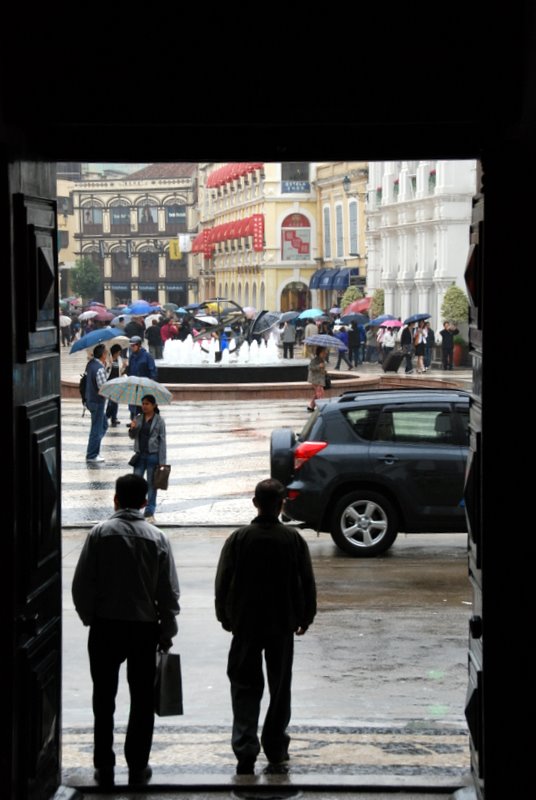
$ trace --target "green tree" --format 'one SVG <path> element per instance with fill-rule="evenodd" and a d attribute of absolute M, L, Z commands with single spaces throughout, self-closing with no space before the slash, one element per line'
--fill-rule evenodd
<path fill-rule="evenodd" d="M 76 295 L 80 295 L 83 300 L 87 300 L 97 293 L 102 287 L 101 277 L 99 268 L 90 257 L 84 256 L 76 260 L 75 265 L 71 272 L 71 286 Z"/>
<path fill-rule="evenodd" d="M 355 300 L 360 299 L 364 297 L 363 291 L 359 287 L 353 286 L 349 286 L 345 291 L 341 299 L 340 303 L 342 309 L 346 308 L 349 304 Z"/>
<path fill-rule="evenodd" d="M 441 308 L 441 313 L 443 321 L 449 321 L 456 325 L 468 322 L 468 309 L 469 305 L 466 293 L 453 283 L 446 292 L 444 298 Z"/>
<path fill-rule="evenodd" d="M 376 289 L 373 295 L 372 303 L 370 309 L 370 318 L 374 319 L 384 313 L 384 289 Z"/>

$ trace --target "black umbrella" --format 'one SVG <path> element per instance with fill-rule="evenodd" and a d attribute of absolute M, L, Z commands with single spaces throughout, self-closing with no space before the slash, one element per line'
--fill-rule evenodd
<path fill-rule="evenodd" d="M 369 319 L 368 315 L 357 313 L 358 312 L 345 315 L 340 318 L 340 322 L 346 324 L 350 324 L 354 323 L 358 325 L 363 325 L 369 323 Z"/>
<path fill-rule="evenodd" d="M 313 335 L 304 339 L 304 343 L 328 348 L 334 348 L 340 350 L 346 350 L 348 349 L 344 342 L 336 337 L 328 334 L 313 334 Z"/>
<path fill-rule="evenodd" d="M 280 314 L 279 321 L 282 322 L 292 321 L 297 319 L 300 315 L 300 311 L 286 311 L 288 312 L 283 312 Z"/>
<path fill-rule="evenodd" d="M 404 325 L 406 325 L 415 322 L 420 322 L 418 321 L 429 319 L 432 315 L 428 313 L 418 313 L 413 315 L 412 315 L 405 320 L 404 321 Z"/>
<path fill-rule="evenodd" d="M 256 316 L 251 329 L 251 333 L 254 335 L 258 335 L 267 332 L 280 323 L 280 314 L 277 312 L 262 311 Z"/>

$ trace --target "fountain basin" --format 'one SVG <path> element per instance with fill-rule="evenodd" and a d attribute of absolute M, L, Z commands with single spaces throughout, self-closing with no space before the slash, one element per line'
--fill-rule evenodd
<path fill-rule="evenodd" d="M 276 364 L 194 364 L 174 365 L 160 361 L 156 361 L 158 372 L 158 381 L 165 384 L 242 384 L 302 382 L 307 380 L 308 361 L 299 359 L 290 360 Z"/>

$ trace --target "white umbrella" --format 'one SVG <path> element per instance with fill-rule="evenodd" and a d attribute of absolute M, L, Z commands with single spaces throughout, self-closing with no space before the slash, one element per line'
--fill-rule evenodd
<path fill-rule="evenodd" d="M 60 315 L 59 320 L 60 327 L 66 327 L 70 326 L 72 321 L 71 318 L 65 315 Z"/>
<path fill-rule="evenodd" d="M 155 398 L 157 404 L 169 404 L 172 400 L 172 394 L 165 386 L 147 377 L 133 376 L 122 376 L 108 381 L 107 381 L 100 387 L 99 392 L 103 396 L 108 397 L 117 403 L 140 406 L 142 397 L 148 394 L 152 394 Z"/>
<path fill-rule="evenodd" d="M 153 320 L 159 320 L 161 316 L 159 313 L 155 313 L 157 314 L 152 314 L 146 317 L 145 320 L 145 327 L 147 328 L 151 326 Z"/>
<path fill-rule="evenodd" d="M 98 312 L 93 310 L 83 311 L 79 316 L 79 320 L 85 320 L 93 318 L 93 317 L 97 316 Z"/>

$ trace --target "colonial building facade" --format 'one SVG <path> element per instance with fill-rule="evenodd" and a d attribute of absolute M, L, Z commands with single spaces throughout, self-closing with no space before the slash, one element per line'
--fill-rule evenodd
<path fill-rule="evenodd" d="M 369 178 L 367 188 L 367 293 L 372 294 L 377 288 L 385 291 L 385 312 L 403 319 L 414 313 L 430 313 L 432 326 L 437 331 L 442 325 L 441 308 L 446 291 L 453 283 L 465 290 L 464 276 L 469 250 L 469 232 L 473 200 L 477 184 L 477 161 L 428 161 L 374 162 L 369 163 Z"/>
<path fill-rule="evenodd" d="M 123 177 L 104 178 L 94 177 L 80 181 L 68 182 L 70 205 L 74 221 L 71 247 L 77 259 L 88 256 L 98 266 L 102 277 L 102 292 L 99 298 L 109 307 L 141 299 L 162 303 L 171 302 L 183 305 L 188 303 L 191 295 L 197 296 L 197 283 L 188 274 L 188 253 L 192 236 L 196 225 L 196 187 L 197 165 L 164 163 L 151 165 Z M 58 206 L 63 198 L 58 196 Z M 61 191 L 66 190 L 63 181 Z"/>
<path fill-rule="evenodd" d="M 200 294 L 205 297 L 220 296 L 231 299 L 245 307 L 285 311 L 306 308 L 316 303 L 329 304 L 334 293 L 341 292 L 360 275 L 364 283 L 364 209 L 366 166 L 347 162 L 320 164 L 304 162 L 201 164 L 199 175 L 200 231 L 193 243 L 193 273 L 199 276 Z"/>

